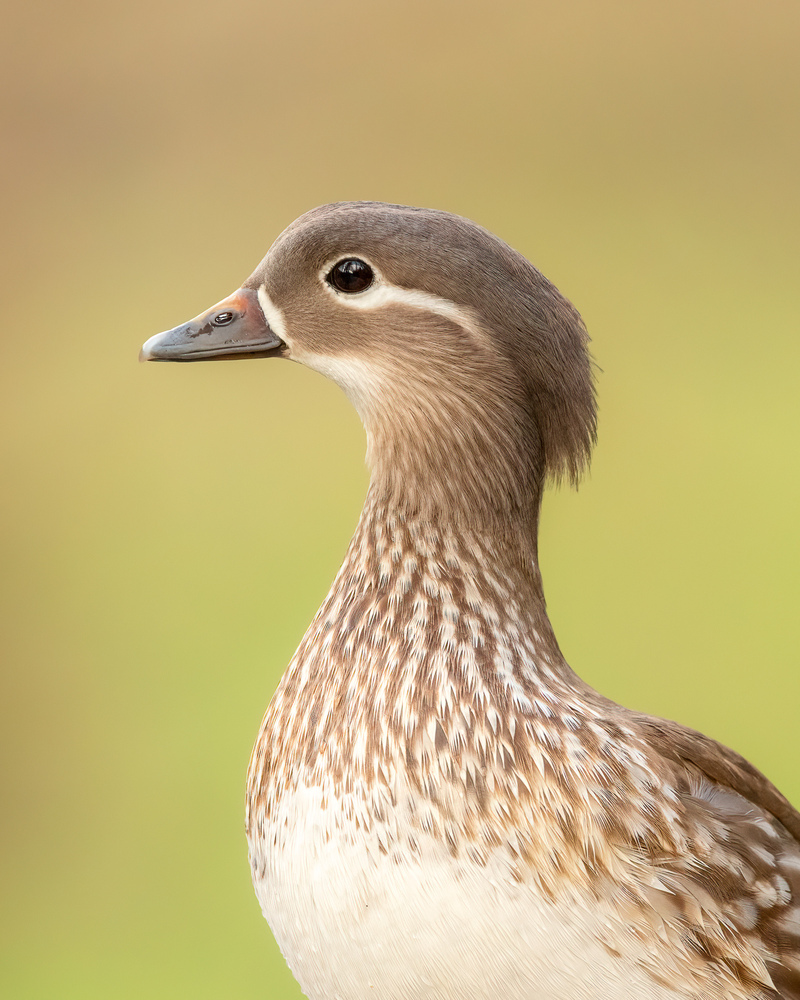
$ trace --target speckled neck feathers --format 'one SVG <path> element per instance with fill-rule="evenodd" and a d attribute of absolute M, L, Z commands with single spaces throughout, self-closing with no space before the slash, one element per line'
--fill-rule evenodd
<path fill-rule="evenodd" d="M 271 707 L 273 732 L 269 750 L 274 757 L 301 765 L 296 753 L 302 748 L 302 767 L 323 767 L 337 781 L 373 781 L 398 750 L 409 764 L 432 760 L 440 746 L 446 724 L 455 748 L 472 740 L 476 717 L 487 714 L 497 725 L 517 707 L 530 709 L 540 690 L 542 698 L 554 700 L 548 686 L 557 685 L 560 698 L 572 683 L 584 687 L 564 663 L 546 616 L 533 538 L 497 535 L 410 518 L 387 508 L 378 489 L 372 488 L 340 573 L 296 654 Z"/>

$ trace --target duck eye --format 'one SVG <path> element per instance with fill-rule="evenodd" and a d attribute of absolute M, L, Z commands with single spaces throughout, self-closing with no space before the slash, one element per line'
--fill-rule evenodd
<path fill-rule="evenodd" d="M 224 311 L 217 314 L 212 318 L 211 323 L 215 326 L 225 326 L 230 324 L 234 318 L 234 313 L 230 311 Z"/>
<path fill-rule="evenodd" d="M 349 258 L 339 262 L 332 268 L 327 277 L 327 281 L 333 286 L 342 292 L 351 293 L 361 292 L 372 284 L 374 275 L 370 266 L 362 260 L 355 258 Z"/>

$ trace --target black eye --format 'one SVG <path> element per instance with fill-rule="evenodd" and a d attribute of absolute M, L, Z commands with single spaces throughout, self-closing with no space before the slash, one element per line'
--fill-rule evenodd
<path fill-rule="evenodd" d="M 328 282 L 342 292 L 353 293 L 363 291 L 372 284 L 374 277 L 371 267 L 361 259 L 351 258 L 340 261 L 332 268 L 327 277 Z"/>
<path fill-rule="evenodd" d="M 234 318 L 234 313 L 229 311 L 224 311 L 217 314 L 212 318 L 211 323 L 215 326 L 225 326 L 231 323 Z"/>

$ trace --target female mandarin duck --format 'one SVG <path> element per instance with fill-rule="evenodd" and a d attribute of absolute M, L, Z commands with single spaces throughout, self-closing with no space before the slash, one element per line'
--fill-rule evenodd
<path fill-rule="evenodd" d="M 272 356 L 292 359 L 330 377 L 344 389 L 366 425 L 371 479 L 365 506 L 343 566 L 270 702 L 252 757 L 247 789 L 247 828 L 255 892 L 285 956 L 309 1000 L 800 1000 L 800 815 L 771 783 L 737 753 L 675 723 L 632 712 L 602 697 L 573 673 L 561 654 L 547 617 L 537 557 L 537 524 L 545 479 L 578 478 L 594 442 L 596 413 L 587 335 L 577 311 L 529 262 L 481 227 L 443 212 L 374 203 L 340 203 L 309 211 L 284 232 L 242 288 L 193 321 L 148 340 L 144 359 L 185 361 Z"/>

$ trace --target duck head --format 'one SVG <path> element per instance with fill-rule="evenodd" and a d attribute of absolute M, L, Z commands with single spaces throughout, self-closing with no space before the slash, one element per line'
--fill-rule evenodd
<path fill-rule="evenodd" d="M 366 427 L 373 488 L 389 502 L 434 514 L 446 509 L 462 518 L 536 516 L 544 478 L 577 480 L 588 460 L 596 430 L 595 397 L 587 334 L 577 311 L 539 271 L 505 243 L 469 220 L 439 211 L 367 202 L 329 204 L 302 215 L 279 236 L 260 265 L 236 292 L 190 322 L 149 339 L 142 349 L 142 361 L 186 361 L 266 357 L 289 358 L 325 375 L 340 385 L 356 407 Z"/>

